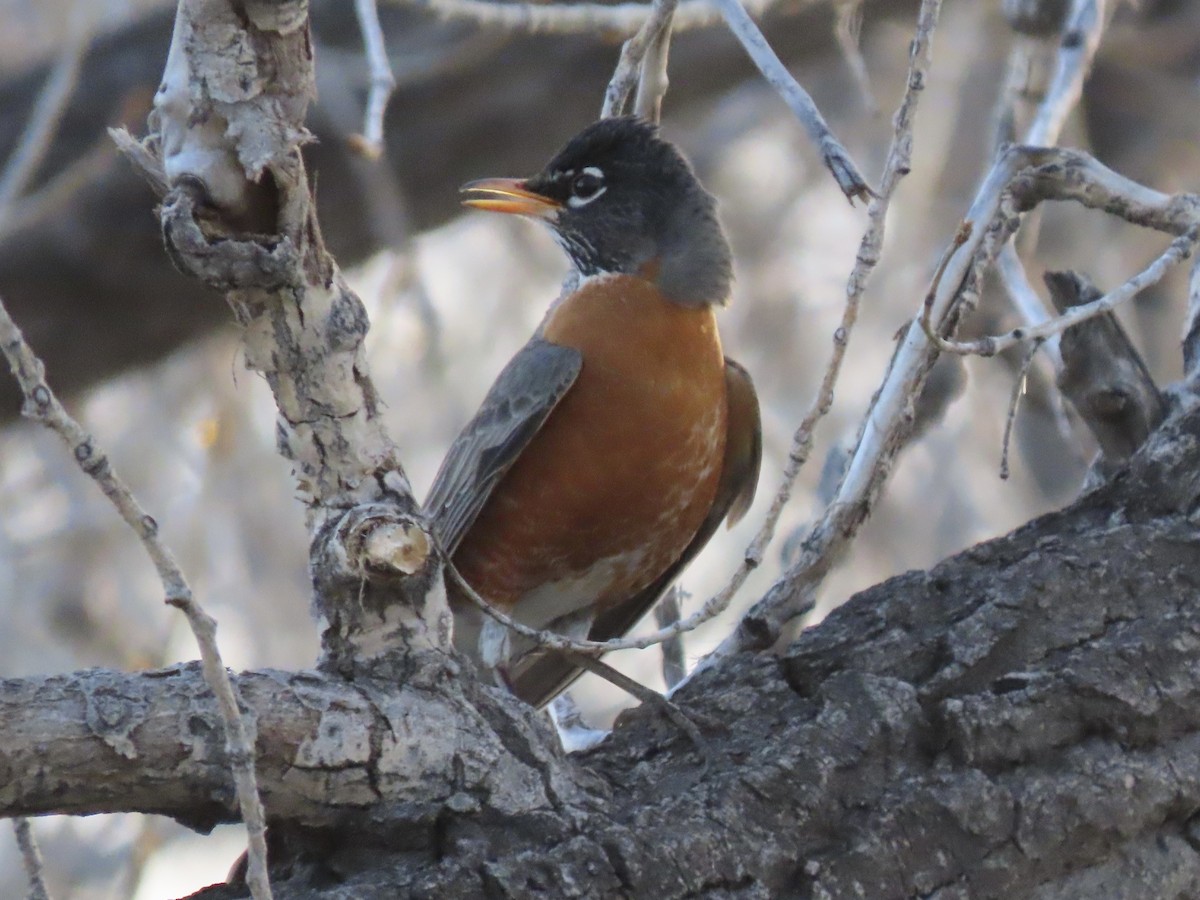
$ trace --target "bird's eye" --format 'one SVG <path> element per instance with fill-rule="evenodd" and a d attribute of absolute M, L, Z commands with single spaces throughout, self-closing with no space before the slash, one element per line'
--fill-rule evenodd
<path fill-rule="evenodd" d="M 568 201 L 569 205 L 575 208 L 581 207 L 600 196 L 606 190 L 603 174 L 597 167 L 589 166 L 572 178 L 570 187 L 571 195 Z"/>

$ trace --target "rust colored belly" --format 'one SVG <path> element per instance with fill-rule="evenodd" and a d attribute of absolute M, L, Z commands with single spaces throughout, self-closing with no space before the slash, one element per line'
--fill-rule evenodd
<path fill-rule="evenodd" d="M 664 300 L 643 280 L 627 276 L 610 276 L 592 281 L 550 312 L 542 328 L 545 339 L 582 350 L 584 363 L 577 381 L 497 487 L 455 554 L 455 562 L 465 579 L 485 597 L 538 627 L 585 606 L 615 604 L 649 584 L 681 555 L 712 506 L 720 476 L 727 422 L 723 356 L 711 308 L 687 309 Z"/>

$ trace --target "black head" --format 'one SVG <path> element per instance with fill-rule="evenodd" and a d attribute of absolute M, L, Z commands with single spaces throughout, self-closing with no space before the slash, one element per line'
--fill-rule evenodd
<path fill-rule="evenodd" d="M 673 144 L 661 138 L 653 125 L 633 117 L 601 119 L 573 138 L 540 173 L 524 180 L 490 179 L 465 184 L 466 204 L 476 207 L 537 217 L 546 221 L 582 275 L 618 272 L 653 278 L 672 300 L 687 305 L 724 304 L 731 282 L 731 253 L 715 214 L 715 201 L 699 182 L 687 161 Z"/>

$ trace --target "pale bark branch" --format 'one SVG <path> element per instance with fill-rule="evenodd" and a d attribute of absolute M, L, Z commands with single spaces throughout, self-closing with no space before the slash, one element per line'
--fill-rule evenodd
<path fill-rule="evenodd" d="M 1200 237 L 1200 222 L 1197 229 L 1175 238 L 1164 252 L 1150 263 L 1147 267 L 1114 290 L 1092 302 L 1035 325 L 1020 326 L 1004 334 L 965 342 L 949 340 L 939 335 L 926 316 L 921 319 L 932 342 L 943 352 L 989 357 L 1028 341 L 1041 341 L 1055 335 L 1060 335 L 1068 329 L 1093 317 L 1109 311 L 1160 281 L 1173 267 L 1191 256 Z"/>
<path fill-rule="evenodd" d="M 388 0 L 428 10 L 445 19 L 467 21 L 485 27 L 536 33 L 557 34 L 585 32 L 631 35 L 638 31 L 654 14 L 647 3 L 619 3 L 608 5 L 586 3 L 556 4 L 536 4 L 524 2 L 497 3 L 486 0 Z M 711 26 L 721 21 L 721 14 L 709 0 L 683 0 L 678 5 L 675 27 L 680 30 Z M 751 0 L 746 6 L 751 15 L 763 15 L 777 0 Z M 798 0 L 803 5 L 814 4 L 822 0 Z"/>
<path fill-rule="evenodd" d="M 791 448 L 781 484 L 774 497 L 765 522 L 747 550 L 744 563 L 729 586 L 736 590 L 761 559 L 770 543 L 800 471 L 811 454 L 816 427 L 832 407 L 833 394 L 861 302 L 881 255 L 886 229 L 886 219 L 892 196 L 911 165 L 914 116 L 932 61 L 933 38 L 941 8 L 940 0 L 924 0 L 918 14 L 916 33 L 913 40 L 905 92 L 893 120 L 893 135 L 877 196 L 868 205 L 868 227 L 860 243 L 855 264 L 848 279 L 842 320 L 833 335 L 833 350 L 812 404 L 793 436 Z M 805 613 L 811 606 L 811 593 L 781 592 L 779 583 L 743 619 L 734 632 L 713 653 L 722 656 L 773 643 L 778 632 L 778 622 Z"/>
<path fill-rule="evenodd" d="M 678 0 L 653 0 L 650 14 L 635 34 L 623 43 L 617 65 L 606 89 L 600 117 L 605 118 L 624 114 L 629 109 L 630 99 L 636 89 L 640 90 L 644 62 L 649 52 L 659 48 L 665 78 L 666 49 Z"/>
<path fill-rule="evenodd" d="M 361 149 L 368 158 L 377 159 L 382 155 L 384 147 L 384 118 L 389 100 L 396 87 L 396 80 L 390 66 L 385 39 L 379 17 L 377 0 L 355 0 L 355 11 L 363 37 L 363 41 L 370 72 L 370 85 L 366 107 Z"/>
<path fill-rule="evenodd" d="M 346 284 L 321 237 L 299 148 L 310 138 L 303 122 L 315 89 L 307 3 L 298 0 L 278 7 L 253 5 L 246 17 L 227 0 L 196 0 L 182 5 L 156 106 L 156 132 L 135 148 L 130 158 L 157 181 L 161 171 L 169 188 L 160 211 L 168 251 L 182 270 L 225 292 L 244 333 L 247 364 L 263 374 L 277 399 L 280 452 L 291 461 L 308 514 L 310 557 L 327 665 L 349 675 L 359 663 L 391 650 L 448 649 L 451 627 L 435 553 L 392 441 L 383 428 L 380 404 L 362 348 L 369 323 L 362 303 Z"/>
<path fill-rule="evenodd" d="M 257 793 L 252 745 L 237 699 L 237 692 L 222 661 L 215 637 L 216 622 L 197 605 L 188 583 L 169 548 L 159 539 L 157 523 L 144 509 L 114 469 L 105 453 L 98 448 L 94 438 L 69 416 L 45 381 L 44 367 L 27 343 L 0 300 L 0 347 L 26 398 L 23 413 L 58 434 L 70 449 L 82 472 L 94 480 L 141 542 L 162 582 L 166 602 L 184 612 L 199 646 L 207 685 L 217 698 L 222 716 L 222 725 L 237 786 L 236 794 L 247 830 L 256 900 L 272 896 L 266 880 L 265 825 L 261 802 Z"/>
<path fill-rule="evenodd" d="M 861 174 L 850 155 L 834 135 L 810 95 L 788 71 L 756 25 L 741 0 L 712 0 L 719 8 L 727 25 L 738 39 L 763 76 L 780 95 L 798 119 L 821 155 L 823 163 L 833 176 L 845 196 L 850 200 L 869 200 L 874 193 Z"/>

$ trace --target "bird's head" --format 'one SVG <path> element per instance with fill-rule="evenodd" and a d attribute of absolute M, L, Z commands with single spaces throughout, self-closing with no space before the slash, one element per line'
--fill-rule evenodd
<path fill-rule="evenodd" d="M 601 119 L 570 140 L 540 173 L 525 179 L 490 178 L 464 184 L 464 205 L 545 220 L 581 274 L 624 273 L 652 279 L 673 301 L 690 306 L 726 303 L 732 278 L 730 249 L 715 214 L 715 202 L 676 147 L 659 136 L 656 127 L 635 117 Z"/>

